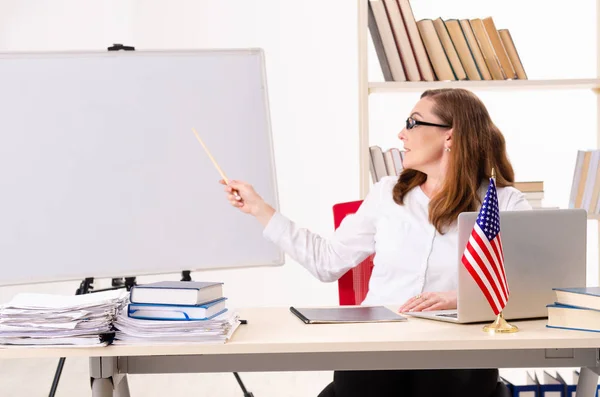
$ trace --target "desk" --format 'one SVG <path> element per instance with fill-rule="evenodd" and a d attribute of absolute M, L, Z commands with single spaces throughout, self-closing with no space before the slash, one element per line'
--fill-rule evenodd
<path fill-rule="evenodd" d="M 407 322 L 391 323 L 306 325 L 289 312 L 289 308 L 249 308 L 240 311 L 241 317 L 248 320 L 248 324 L 239 327 L 230 342 L 225 344 L 167 345 L 150 344 L 93 348 L 20 348 L 0 349 L 0 359 L 51 357 L 90 357 L 93 397 L 129 397 L 126 374 L 276 371 L 307 371 L 343 369 L 381 369 L 555 367 L 582 367 L 577 397 L 594 397 L 600 369 L 600 333 L 551 329 L 545 328 L 546 320 L 513 322 L 521 329 L 519 333 L 491 335 L 484 333 L 481 325 L 461 325 L 409 317 Z"/>

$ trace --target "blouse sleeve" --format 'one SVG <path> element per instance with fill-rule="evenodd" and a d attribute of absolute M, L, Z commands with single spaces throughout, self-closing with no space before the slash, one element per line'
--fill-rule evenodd
<path fill-rule="evenodd" d="M 326 238 L 301 227 L 277 211 L 263 230 L 263 236 L 277 245 L 288 255 L 303 266 L 318 279 L 325 282 L 331 282 L 337 280 L 350 269 L 356 266 L 368 256 L 374 252 L 375 216 L 382 195 L 382 181 L 374 185 L 356 213 L 347 215 L 333 234 L 332 238 Z"/>

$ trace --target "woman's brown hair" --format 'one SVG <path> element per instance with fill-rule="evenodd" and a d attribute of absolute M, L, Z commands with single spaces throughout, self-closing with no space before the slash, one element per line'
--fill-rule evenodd
<path fill-rule="evenodd" d="M 440 233 L 455 222 L 461 212 L 477 211 L 482 202 L 478 192 L 482 182 L 491 176 L 491 168 L 495 168 L 496 183 L 498 187 L 512 186 L 514 182 L 514 171 L 506 153 L 506 147 L 503 135 L 492 121 L 486 108 L 479 98 L 470 91 L 462 89 L 437 89 L 425 91 L 420 98 L 430 98 L 434 103 L 433 113 L 445 124 L 452 126 L 453 131 L 449 165 L 444 183 L 440 190 L 431 200 L 429 206 L 429 220 Z M 405 169 L 401 174 L 393 190 L 393 200 L 401 206 L 406 195 L 410 190 L 423 184 L 427 180 L 427 175 L 414 169 Z"/>

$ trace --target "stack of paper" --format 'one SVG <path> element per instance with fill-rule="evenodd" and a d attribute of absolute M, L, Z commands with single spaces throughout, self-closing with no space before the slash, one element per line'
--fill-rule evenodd
<path fill-rule="evenodd" d="M 0 345 L 77 345 L 84 346 L 105 345 L 115 335 L 111 325 L 117 314 L 126 305 L 128 293 L 122 289 L 81 295 L 62 295 L 27 293 L 18 294 L 8 303 L 0 307 Z"/>
<path fill-rule="evenodd" d="M 173 321 L 167 320 L 147 320 L 128 317 L 127 310 L 123 310 L 118 316 L 114 324 L 116 330 L 114 344 L 133 344 L 153 342 L 164 344 L 193 343 L 225 343 L 231 336 L 240 324 L 239 315 L 229 310 L 209 320 L 191 320 L 185 321 L 177 320 Z"/>

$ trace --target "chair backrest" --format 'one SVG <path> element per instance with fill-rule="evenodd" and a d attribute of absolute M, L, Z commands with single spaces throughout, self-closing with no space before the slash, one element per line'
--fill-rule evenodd
<path fill-rule="evenodd" d="M 360 263 L 359 265 L 345 273 L 338 281 L 338 285 L 339 301 L 340 305 L 360 305 L 367 295 L 369 282 L 373 267 L 373 263 L 374 253 Z M 362 203 L 362 200 L 349 202 L 340 203 L 333 205 L 334 228 L 337 229 L 346 215 L 352 214 L 356 212 Z"/>

